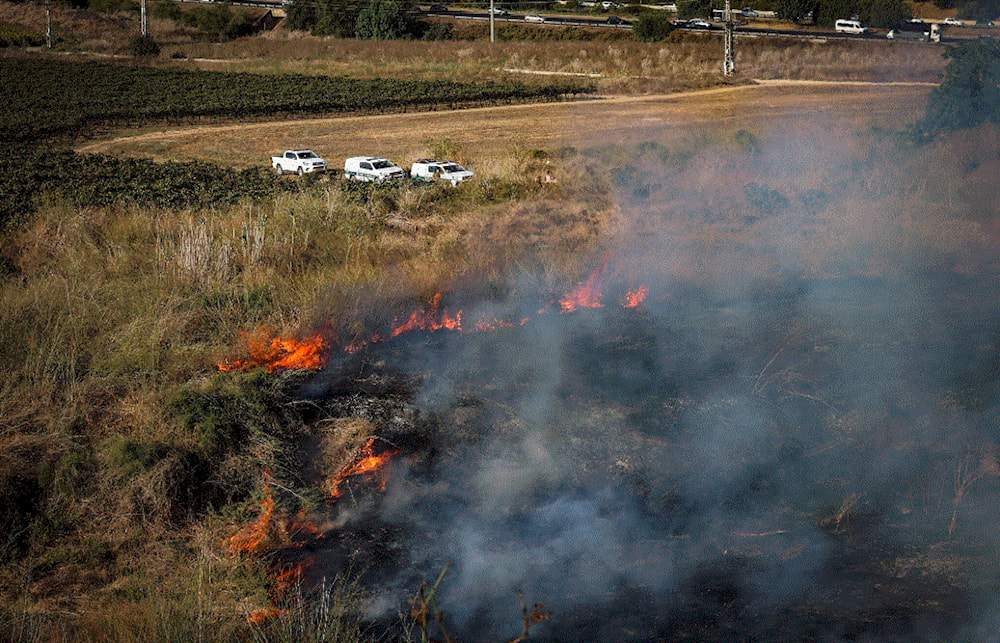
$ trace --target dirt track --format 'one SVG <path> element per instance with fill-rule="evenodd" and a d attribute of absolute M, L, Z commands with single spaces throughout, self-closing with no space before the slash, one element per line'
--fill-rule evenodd
<path fill-rule="evenodd" d="M 448 139 L 469 157 L 481 160 L 480 168 L 513 149 L 552 149 L 564 145 L 584 147 L 605 142 L 632 143 L 647 140 L 666 142 L 712 128 L 743 129 L 756 133 L 820 127 L 825 129 L 849 122 L 854 129 L 878 124 L 898 128 L 921 114 L 931 86 L 917 83 L 882 84 L 769 81 L 755 84 L 663 95 L 617 97 L 560 103 L 512 105 L 459 110 L 292 120 L 175 128 L 121 136 L 80 146 L 79 151 L 152 157 L 161 160 L 202 159 L 236 167 L 259 165 L 281 150 L 304 147 L 314 149 L 337 166 L 344 157 L 363 154 L 387 156 L 405 164 L 428 153 L 430 144 Z"/>

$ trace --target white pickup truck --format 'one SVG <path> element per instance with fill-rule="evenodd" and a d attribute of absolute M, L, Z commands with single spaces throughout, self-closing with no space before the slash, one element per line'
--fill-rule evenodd
<path fill-rule="evenodd" d="M 301 176 L 306 173 L 319 172 L 326 172 L 328 169 L 326 161 L 310 150 L 290 150 L 285 152 L 283 156 L 271 157 L 272 168 L 279 174 L 290 173 L 295 173 Z"/>
<path fill-rule="evenodd" d="M 361 156 L 346 159 L 344 169 L 346 178 L 353 180 L 370 182 L 402 178 L 406 178 L 406 172 L 387 159 L 380 157 L 369 157 Z"/>
<path fill-rule="evenodd" d="M 412 164 L 410 172 L 411 177 L 429 181 L 433 180 L 450 181 L 453 187 L 472 177 L 474 173 L 455 163 L 447 161 L 439 161 L 432 159 L 419 159 Z"/>

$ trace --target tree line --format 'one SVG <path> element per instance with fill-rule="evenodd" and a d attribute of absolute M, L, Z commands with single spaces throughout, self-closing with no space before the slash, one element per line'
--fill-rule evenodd
<path fill-rule="evenodd" d="M 286 11 L 286 25 L 288 29 L 308 31 L 315 35 L 378 40 L 403 39 L 447 39 L 450 32 L 450 24 L 431 24 L 419 18 L 412 5 L 395 0 L 363 2 L 336 0 L 310 0 L 306 2 L 294 2 Z"/>

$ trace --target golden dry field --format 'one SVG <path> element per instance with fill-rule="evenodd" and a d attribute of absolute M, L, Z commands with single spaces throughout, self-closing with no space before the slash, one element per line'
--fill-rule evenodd
<path fill-rule="evenodd" d="M 505 106 L 425 112 L 172 128 L 136 134 L 126 133 L 107 140 L 89 142 L 78 147 L 78 151 L 144 156 L 158 160 L 207 160 L 235 167 L 257 166 L 286 149 L 311 148 L 335 166 L 346 156 L 383 155 L 402 163 L 430 154 L 429 146 L 447 140 L 462 150 L 463 161 L 487 168 L 516 152 L 531 149 L 555 149 L 565 146 L 585 147 L 606 144 L 635 145 L 647 140 L 669 144 L 699 134 L 720 135 L 746 128 L 765 135 L 794 134 L 814 125 L 857 128 L 905 126 L 920 114 L 932 83 L 911 82 L 759 81 L 749 84 L 667 94 L 632 96 L 603 96 L 596 99 L 550 104 Z"/>

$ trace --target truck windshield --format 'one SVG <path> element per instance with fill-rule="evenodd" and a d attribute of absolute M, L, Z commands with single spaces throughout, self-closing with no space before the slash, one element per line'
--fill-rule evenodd
<path fill-rule="evenodd" d="M 298 155 L 300 159 L 305 159 L 316 158 L 316 156 L 313 152 L 309 151 L 305 151 L 307 152 L 300 152 Z"/>
<path fill-rule="evenodd" d="M 376 169 L 381 169 L 394 167 L 394 164 L 387 160 L 373 161 L 373 167 Z"/>
<path fill-rule="evenodd" d="M 452 172 L 459 172 L 464 171 L 463 167 L 457 164 L 447 164 L 442 167 L 443 171 L 451 173 Z"/>

